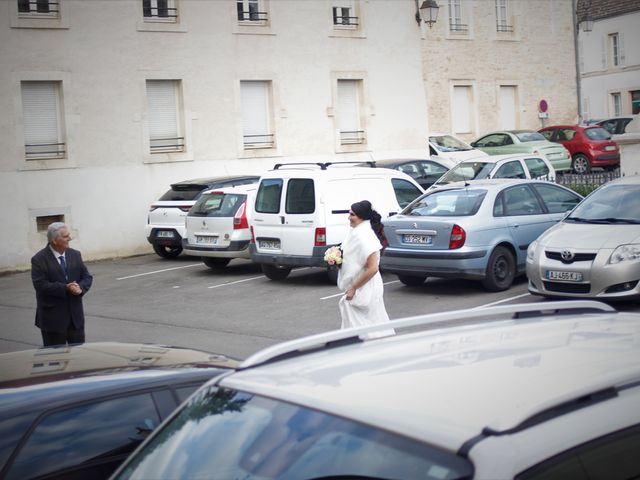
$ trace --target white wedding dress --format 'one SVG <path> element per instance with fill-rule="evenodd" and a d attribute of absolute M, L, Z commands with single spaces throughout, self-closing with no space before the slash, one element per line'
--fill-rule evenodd
<path fill-rule="evenodd" d="M 390 321 L 384 305 L 383 294 L 383 284 L 381 276 L 378 271 L 366 284 L 356 290 L 354 297 L 348 301 L 344 295 L 339 302 L 339 308 L 342 320 L 341 328 L 359 327 L 388 322 Z M 371 227 L 370 221 L 364 221 L 350 230 L 341 246 L 343 253 L 343 262 L 338 275 L 338 288 L 345 292 L 363 272 L 368 257 L 382 248 L 381 244 Z M 390 329 L 366 335 L 369 338 L 391 335 L 395 333 L 394 329 Z"/>

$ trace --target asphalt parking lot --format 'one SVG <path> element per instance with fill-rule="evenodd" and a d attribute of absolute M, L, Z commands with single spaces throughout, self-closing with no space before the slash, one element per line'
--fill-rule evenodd
<path fill-rule="evenodd" d="M 327 281 L 325 270 L 314 268 L 295 269 L 285 281 L 275 282 L 266 278 L 258 266 L 247 260 L 233 260 L 223 272 L 212 271 L 196 258 L 184 256 L 167 261 L 152 254 L 87 263 L 94 278 L 93 288 L 84 299 L 87 341 L 117 341 L 150 342 L 205 349 L 241 359 L 260 349 L 279 342 L 340 327 L 338 302 L 341 292 Z M 420 314 L 507 303 L 541 302 L 545 300 L 528 294 L 524 277 L 519 278 L 512 288 L 504 292 L 493 293 L 485 292 L 479 283 L 461 280 L 430 279 L 421 287 L 405 287 L 392 275 L 384 274 L 387 313 L 394 319 Z M 42 346 L 39 330 L 34 326 L 35 295 L 29 271 L 0 276 L 0 353 Z M 640 310 L 635 303 L 620 306 L 628 310 Z"/>

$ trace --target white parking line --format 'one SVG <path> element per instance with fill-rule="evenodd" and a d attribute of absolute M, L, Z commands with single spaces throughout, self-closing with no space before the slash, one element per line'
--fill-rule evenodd
<path fill-rule="evenodd" d="M 324 297 L 321 297 L 321 301 L 322 300 L 328 299 L 344 295 L 344 292 L 340 292 L 340 293 Z M 386 285 L 399 282 L 399 280 L 392 280 L 394 281 L 387 282 L 382 285 Z"/>
<path fill-rule="evenodd" d="M 476 307 L 472 307 L 475 309 L 479 308 L 483 308 L 496 305 L 502 303 L 506 302 L 520 298 L 531 295 L 529 293 L 526 293 L 519 295 L 501 300 L 483 305 L 481 305 Z"/>
<path fill-rule="evenodd" d="M 263 275 L 261 275 L 261 276 L 244 279 L 226 283 L 214 285 L 207 287 L 209 289 L 232 285 L 249 281 L 263 278 L 267 278 Z"/>
<path fill-rule="evenodd" d="M 183 266 L 178 267 L 174 267 L 160 270 L 149 272 L 133 275 L 124 277 L 116 278 L 116 280 L 122 280 L 134 278 L 153 274 L 160 273 L 168 271 L 180 269 L 187 268 L 195 266 L 203 266 L 203 263 L 194 263 L 196 264 L 191 264 Z"/>

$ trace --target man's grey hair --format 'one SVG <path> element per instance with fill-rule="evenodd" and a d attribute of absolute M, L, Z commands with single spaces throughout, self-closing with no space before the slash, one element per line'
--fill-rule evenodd
<path fill-rule="evenodd" d="M 49 243 L 50 243 L 60 235 L 59 231 L 64 228 L 68 230 L 68 228 L 66 224 L 62 222 L 53 222 L 48 226 L 47 233 L 47 239 Z"/>

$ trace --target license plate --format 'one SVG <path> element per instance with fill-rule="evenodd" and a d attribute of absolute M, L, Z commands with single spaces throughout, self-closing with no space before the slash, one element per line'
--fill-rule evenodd
<path fill-rule="evenodd" d="M 611 145 L 607 146 L 605 146 L 605 150 L 607 151 L 611 151 L 616 150 L 616 147 Z"/>
<path fill-rule="evenodd" d="M 415 244 L 428 245 L 432 244 L 433 239 L 432 236 L 427 235 L 413 234 L 403 234 L 402 239 L 403 243 Z"/>
<path fill-rule="evenodd" d="M 157 237 L 160 238 L 174 238 L 174 232 L 172 231 L 158 231 L 157 233 Z"/>
<path fill-rule="evenodd" d="M 280 249 L 280 240 L 259 240 L 258 243 L 259 247 L 263 249 L 270 249 L 274 250 L 276 249 Z"/>
<path fill-rule="evenodd" d="M 201 244 L 205 244 L 214 245 L 218 243 L 218 237 L 214 236 L 196 236 L 196 243 Z"/>
<path fill-rule="evenodd" d="M 549 280 L 555 280 L 576 282 L 580 282 L 583 278 L 582 273 L 578 272 L 554 271 L 546 271 L 546 278 Z"/>

